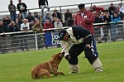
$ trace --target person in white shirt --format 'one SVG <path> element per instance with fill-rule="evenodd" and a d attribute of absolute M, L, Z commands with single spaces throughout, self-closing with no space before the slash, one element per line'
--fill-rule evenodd
<path fill-rule="evenodd" d="M 57 28 L 62 28 L 63 26 L 63 25 L 59 18 L 58 17 L 54 23 L 54 27 Z"/>
<path fill-rule="evenodd" d="M 124 14 L 124 5 L 121 4 L 123 3 L 119 3 L 120 11 L 121 12 Z"/>
<path fill-rule="evenodd" d="M 25 31 L 30 30 L 30 26 L 28 22 L 28 19 L 24 19 L 22 24 L 21 25 L 20 31 L 21 29 L 21 31 Z"/>
<path fill-rule="evenodd" d="M 30 30 L 29 23 L 28 24 L 28 19 L 24 19 L 22 25 L 21 23 L 21 27 L 20 30 L 25 32 L 23 33 L 24 35 L 20 36 L 20 47 L 22 50 L 23 52 L 25 48 L 28 52 L 29 49 L 28 48 L 27 36 L 26 35 L 27 35 L 26 31 Z"/>

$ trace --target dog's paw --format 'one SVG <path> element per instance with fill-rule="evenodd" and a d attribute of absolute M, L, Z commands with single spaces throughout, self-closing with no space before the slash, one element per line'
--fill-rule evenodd
<path fill-rule="evenodd" d="M 65 75 L 63 74 L 65 73 L 61 72 L 62 75 Z"/>
<path fill-rule="evenodd" d="M 61 75 L 66 75 L 64 73 Z"/>

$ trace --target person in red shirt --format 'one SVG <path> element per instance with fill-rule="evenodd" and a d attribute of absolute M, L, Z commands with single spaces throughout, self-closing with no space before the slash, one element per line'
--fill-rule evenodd
<path fill-rule="evenodd" d="M 78 13 L 77 11 L 74 21 L 74 25 L 78 25 L 83 27 L 90 31 L 91 35 L 92 34 L 94 41 L 93 39 L 94 51 L 95 49 L 94 53 L 98 55 L 97 49 L 96 46 L 96 42 L 94 36 L 94 29 L 93 24 L 95 21 L 95 19 L 93 13 L 87 10 L 86 11 L 85 4 L 80 4 L 78 5 L 79 11 Z"/>
<path fill-rule="evenodd" d="M 44 29 L 54 28 L 53 24 L 51 23 L 49 19 L 48 18 L 44 24 Z"/>
<path fill-rule="evenodd" d="M 100 12 L 104 11 L 104 8 L 102 7 L 98 7 L 100 6 L 93 5 L 93 11 Z"/>

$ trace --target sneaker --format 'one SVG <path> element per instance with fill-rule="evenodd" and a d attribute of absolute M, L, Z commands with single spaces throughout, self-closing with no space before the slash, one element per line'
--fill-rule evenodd
<path fill-rule="evenodd" d="M 78 73 L 78 71 L 76 72 L 70 72 L 70 74 L 74 74 Z"/>
<path fill-rule="evenodd" d="M 102 72 L 104 70 L 100 68 L 98 68 L 94 70 L 97 72 Z"/>

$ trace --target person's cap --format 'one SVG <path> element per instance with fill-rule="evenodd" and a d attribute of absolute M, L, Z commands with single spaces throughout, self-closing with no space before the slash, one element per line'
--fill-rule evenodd
<path fill-rule="evenodd" d="M 54 10 L 54 11 L 58 11 L 55 7 Z"/>
<path fill-rule="evenodd" d="M 67 32 L 65 29 L 62 29 L 59 33 L 59 40 L 62 40 Z"/>
<path fill-rule="evenodd" d="M 82 3 L 78 5 L 78 8 L 81 9 L 85 7 L 85 4 Z"/>

